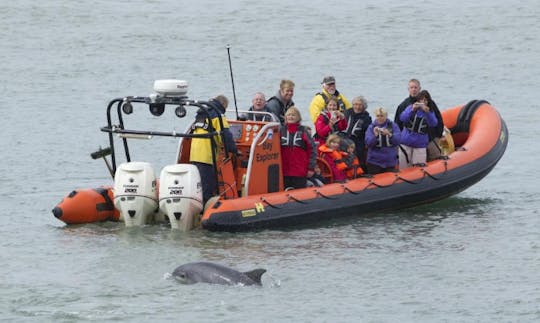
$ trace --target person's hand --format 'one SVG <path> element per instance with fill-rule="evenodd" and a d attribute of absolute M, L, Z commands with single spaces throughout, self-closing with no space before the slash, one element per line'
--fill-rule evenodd
<path fill-rule="evenodd" d="M 329 120 L 330 125 L 334 125 L 338 120 L 337 117 L 332 116 Z"/>
<path fill-rule="evenodd" d="M 383 135 L 387 136 L 391 136 L 391 132 L 386 128 L 383 128 L 380 130 Z"/>

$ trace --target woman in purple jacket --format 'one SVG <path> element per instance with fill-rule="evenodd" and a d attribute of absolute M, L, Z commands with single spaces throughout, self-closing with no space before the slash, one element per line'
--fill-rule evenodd
<path fill-rule="evenodd" d="M 425 164 L 427 157 L 427 148 L 429 141 L 428 128 L 436 126 L 438 122 L 435 113 L 429 109 L 432 100 L 428 91 L 422 90 L 417 96 L 416 102 L 407 106 L 400 116 L 400 120 L 404 126 L 402 132 L 399 153 L 399 167 L 402 169 L 418 164 Z"/>
<path fill-rule="evenodd" d="M 375 116 L 375 120 L 370 125 L 366 131 L 366 136 L 365 141 L 368 148 L 367 159 L 367 172 L 370 174 L 376 174 L 395 170 L 397 164 L 398 148 L 397 148 L 400 143 L 401 134 L 398 126 L 387 118 L 387 112 L 383 107 L 379 107 L 374 110 Z"/>

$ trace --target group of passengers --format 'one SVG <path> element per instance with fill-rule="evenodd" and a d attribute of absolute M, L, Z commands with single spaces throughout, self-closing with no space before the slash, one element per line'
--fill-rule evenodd
<path fill-rule="evenodd" d="M 317 163 L 317 156 L 323 159 L 331 169 L 334 182 L 344 182 L 365 173 L 376 174 L 423 164 L 440 156 L 440 149 L 437 144 L 443 132 L 443 121 L 439 110 L 428 91 L 421 89 L 418 79 L 411 79 L 408 83 L 409 96 L 397 107 L 394 121 L 388 120 L 388 112 L 382 107 L 377 107 L 374 111 L 375 117 L 373 121 L 367 109 L 367 100 L 361 96 L 355 97 L 351 104 L 344 95 L 336 89 L 336 79 L 332 76 L 325 76 L 322 82 L 322 90 L 313 97 L 309 109 L 310 118 L 314 125 L 314 134 L 311 128 L 303 125 L 300 111 L 294 104 L 293 99 L 295 83 L 290 80 L 282 80 L 278 92 L 267 100 L 263 93 L 259 92 L 254 95 L 250 109 L 253 113 L 246 113 L 241 117 L 249 120 L 264 121 L 279 120 L 281 127 L 282 166 L 285 188 L 303 188 L 310 185 L 319 186 L 327 183 Z M 203 182 L 214 182 L 209 178 L 215 178 L 215 173 L 210 159 L 210 144 L 208 140 L 194 138 L 191 147 L 190 159 L 198 168 Z M 227 98 L 219 96 L 209 101 L 223 114 L 228 104 Z M 229 152 L 236 153 L 237 149 L 230 133 L 225 130 L 225 145 Z M 203 184 L 203 200 L 206 202 L 216 189 L 217 183 L 208 187 Z M 213 128 L 219 131 L 221 126 L 216 122 Z M 228 128 L 227 121 L 223 119 L 223 127 Z"/>
<path fill-rule="evenodd" d="M 271 112 L 282 124 L 281 137 L 283 169 L 285 187 L 300 188 L 310 185 L 321 185 L 326 181 L 320 175 L 320 170 L 317 166 L 316 157 L 321 157 L 331 169 L 334 182 L 344 182 L 365 173 L 374 174 L 394 171 L 416 165 L 422 165 L 431 160 L 438 158 L 441 154 L 438 142 L 443 132 L 443 121 L 439 110 L 428 91 L 421 89 L 420 82 L 416 79 L 411 79 L 408 83 L 409 96 L 397 107 L 394 121 L 388 120 L 388 113 L 383 107 L 377 107 L 374 111 L 375 116 L 373 120 L 367 110 L 367 100 L 361 96 L 355 97 L 351 104 L 344 95 L 336 89 L 336 79 L 332 76 L 325 76 L 322 82 L 322 90 L 313 97 L 308 111 L 314 126 L 314 132 L 312 136 L 310 129 L 301 125 L 301 116 L 293 101 L 294 82 L 282 79 L 278 93 L 263 104 L 256 106 L 255 97 L 250 110 Z"/>

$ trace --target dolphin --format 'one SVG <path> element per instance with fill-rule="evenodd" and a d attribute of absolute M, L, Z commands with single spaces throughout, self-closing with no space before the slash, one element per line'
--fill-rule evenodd
<path fill-rule="evenodd" d="M 219 264 L 208 262 L 194 262 L 182 265 L 178 267 L 173 271 L 172 276 L 182 283 L 187 284 L 192 284 L 200 282 L 213 284 L 232 285 L 240 285 L 244 286 L 249 285 L 262 285 L 261 281 L 261 277 L 266 271 L 266 269 L 256 269 L 246 272 L 241 272 Z"/>

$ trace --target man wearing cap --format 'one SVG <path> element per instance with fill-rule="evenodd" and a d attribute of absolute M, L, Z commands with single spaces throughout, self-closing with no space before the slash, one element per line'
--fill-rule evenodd
<path fill-rule="evenodd" d="M 336 88 L 336 82 L 334 76 L 324 76 L 322 83 L 322 91 L 316 94 L 312 100 L 309 109 L 311 119 L 314 124 L 321 112 L 321 111 L 325 109 L 328 101 L 331 97 L 332 98 L 336 99 L 338 103 L 338 107 L 341 112 L 343 112 L 351 107 L 351 105 L 344 95 L 339 92 Z"/>

